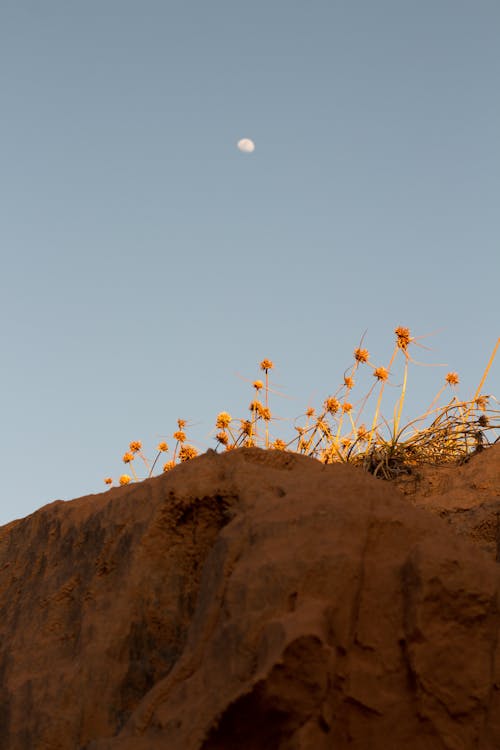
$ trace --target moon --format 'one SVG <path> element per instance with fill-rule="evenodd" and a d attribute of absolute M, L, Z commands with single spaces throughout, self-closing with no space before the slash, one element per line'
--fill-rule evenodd
<path fill-rule="evenodd" d="M 237 143 L 237 147 L 241 152 L 248 153 L 252 153 L 255 149 L 255 144 L 252 140 L 247 138 L 242 138 Z"/>

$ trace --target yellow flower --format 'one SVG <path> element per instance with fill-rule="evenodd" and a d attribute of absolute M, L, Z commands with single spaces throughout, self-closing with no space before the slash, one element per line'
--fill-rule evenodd
<path fill-rule="evenodd" d="M 181 430 L 180 430 L 173 433 L 173 438 L 177 441 L 181 443 L 183 443 L 186 439 L 186 434 Z"/>
<path fill-rule="evenodd" d="M 183 445 L 179 452 L 179 458 L 181 462 L 185 462 L 196 457 L 198 453 L 197 449 L 190 445 Z"/>
<path fill-rule="evenodd" d="M 328 397 L 324 402 L 324 409 L 328 412 L 332 414 L 335 414 L 338 410 L 340 406 L 339 402 L 336 398 L 332 397 Z"/>
<path fill-rule="evenodd" d="M 261 402 L 257 400 L 255 400 L 251 402 L 249 406 L 249 410 L 253 412 L 259 412 L 260 414 L 260 410 L 263 408 Z"/>
<path fill-rule="evenodd" d="M 131 441 L 129 445 L 130 450 L 134 453 L 141 451 L 142 445 L 141 441 Z"/>
<path fill-rule="evenodd" d="M 119 481 L 120 485 L 125 485 L 127 484 L 131 481 L 131 477 L 129 476 L 130 475 L 124 474 L 120 476 Z"/>
<path fill-rule="evenodd" d="M 313 418 L 315 415 L 315 409 L 311 407 L 309 407 L 306 411 L 306 413 L 305 413 L 308 418 Z"/>
<path fill-rule="evenodd" d="M 168 446 L 166 442 L 163 441 L 159 443 L 157 447 L 158 451 L 162 452 L 166 452 L 169 450 Z"/>
<path fill-rule="evenodd" d="M 241 428 L 241 432 L 246 435 L 251 435 L 252 433 L 252 424 L 250 421 L 241 419 L 240 422 Z"/>
<path fill-rule="evenodd" d="M 273 368 L 274 366 L 273 362 L 268 359 L 264 359 L 260 364 L 261 371 L 262 370 L 267 371 Z"/>
<path fill-rule="evenodd" d="M 276 439 L 271 445 L 272 448 L 276 450 L 280 450 L 282 451 L 286 450 L 286 444 L 283 440 L 279 439 Z"/>
<path fill-rule="evenodd" d="M 484 395 L 480 395 L 475 399 L 475 403 L 477 407 L 483 411 L 485 411 L 488 405 L 488 399 L 489 397 Z"/>
<path fill-rule="evenodd" d="M 397 327 L 394 332 L 397 338 L 397 346 L 405 352 L 409 344 L 412 340 L 409 328 L 403 327 Z"/>
<path fill-rule="evenodd" d="M 368 432 L 365 426 L 366 425 L 360 425 L 358 429 L 357 430 L 357 438 L 362 441 L 366 440 L 368 436 Z"/>
<path fill-rule="evenodd" d="M 450 386 L 457 385 L 459 382 L 459 377 L 457 373 L 455 372 L 449 372 L 446 376 L 445 380 Z"/>
<path fill-rule="evenodd" d="M 171 461 L 166 462 L 163 467 L 163 472 L 166 472 L 174 468 L 175 466 L 175 461 L 171 460 Z"/>
<path fill-rule="evenodd" d="M 123 459 L 122 459 L 124 463 L 128 463 L 134 460 L 135 456 L 131 453 L 128 452 L 123 455 Z"/>
<path fill-rule="evenodd" d="M 345 376 L 344 379 L 344 383 L 347 389 L 352 389 L 354 385 L 354 380 L 353 378 L 349 376 Z"/>
<path fill-rule="evenodd" d="M 225 429 L 231 424 L 232 418 L 230 414 L 226 412 L 220 412 L 217 417 L 216 422 L 216 427 L 220 429 Z"/>
<path fill-rule="evenodd" d="M 218 442 L 226 446 L 229 442 L 229 438 L 226 432 L 222 430 L 216 434 L 216 438 Z"/>
<path fill-rule="evenodd" d="M 113 483 L 113 479 L 110 477 L 106 477 L 104 480 L 105 483 L 109 485 L 111 485 Z"/>
<path fill-rule="evenodd" d="M 351 443 L 351 442 L 350 438 L 346 437 L 345 437 L 341 439 L 341 445 L 346 449 L 350 447 Z"/>
<path fill-rule="evenodd" d="M 369 354 L 368 350 L 360 348 L 356 348 L 354 352 L 354 358 L 359 362 L 367 362 L 369 358 Z"/>
<path fill-rule="evenodd" d="M 186 425 L 186 420 L 180 419 L 180 417 L 177 421 L 179 430 L 183 430 Z"/>
<path fill-rule="evenodd" d="M 374 370 L 373 375 L 380 381 L 385 381 L 389 378 L 388 377 L 389 374 L 386 368 L 382 367 L 379 367 Z"/>
<path fill-rule="evenodd" d="M 353 406 L 351 403 L 345 402 L 342 404 L 342 408 L 343 412 L 347 413 L 351 411 L 352 411 Z"/>
<path fill-rule="evenodd" d="M 262 407 L 259 411 L 259 415 L 266 421 L 270 421 L 271 419 L 271 410 L 267 407 Z"/>
<path fill-rule="evenodd" d="M 261 380 L 257 380 L 253 382 L 253 386 L 256 390 L 257 391 L 261 390 L 263 387 L 263 383 Z"/>

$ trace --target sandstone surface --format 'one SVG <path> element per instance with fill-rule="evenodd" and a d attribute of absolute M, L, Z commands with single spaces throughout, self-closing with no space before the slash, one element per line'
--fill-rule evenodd
<path fill-rule="evenodd" d="M 244 448 L 221 455 L 210 452 L 158 478 L 65 503 L 58 501 L 0 529 L 0 748 L 7 750 L 322 750 L 334 749 L 489 750 L 500 747 L 499 568 L 490 549 L 482 550 L 463 537 L 437 512 L 430 513 L 390 485 L 347 465 L 326 466 L 300 455 Z M 462 467 L 465 476 L 483 462 L 482 474 L 500 455 L 495 445 Z"/>

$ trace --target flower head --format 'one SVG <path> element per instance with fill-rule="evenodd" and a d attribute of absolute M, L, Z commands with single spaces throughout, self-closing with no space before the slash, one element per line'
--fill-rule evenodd
<path fill-rule="evenodd" d="M 352 404 L 348 402 L 344 402 L 342 405 L 342 411 L 345 413 L 351 412 L 353 408 L 353 406 Z"/>
<path fill-rule="evenodd" d="M 131 441 L 129 445 L 130 450 L 134 453 L 138 452 L 141 450 L 142 446 L 142 442 L 140 441 Z"/>
<path fill-rule="evenodd" d="M 261 361 L 260 366 L 261 370 L 263 370 L 267 372 L 268 370 L 273 369 L 274 365 L 272 361 L 268 359 L 265 359 Z"/>
<path fill-rule="evenodd" d="M 340 407 L 340 403 L 337 399 L 333 397 L 328 397 L 324 402 L 324 409 L 328 412 L 332 414 L 334 414 L 338 411 Z"/>
<path fill-rule="evenodd" d="M 253 382 L 253 386 L 257 392 L 263 388 L 263 382 L 260 380 L 256 380 Z"/>
<path fill-rule="evenodd" d="M 157 446 L 158 451 L 163 452 L 167 452 L 169 449 L 168 445 L 165 441 L 161 441 Z"/>
<path fill-rule="evenodd" d="M 183 430 L 186 425 L 186 420 L 182 419 L 179 418 L 177 421 L 179 430 Z"/>
<path fill-rule="evenodd" d="M 130 475 L 124 474 L 120 476 L 119 481 L 120 485 L 125 485 L 127 484 L 131 481 L 131 477 L 129 476 Z"/>
<path fill-rule="evenodd" d="M 357 432 L 357 438 L 361 441 L 362 441 L 366 440 L 368 436 L 368 432 L 365 426 L 363 424 L 358 427 Z"/>
<path fill-rule="evenodd" d="M 305 413 L 308 418 L 313 418 L 315 415 L 315 410 L 313 407 L 309 407 L 306 411 Z"/>
<path fill-rule="evenodd" d="M 373 375 L 380 381 L 385 381 L 389 378 L 388 377 L 389 374 L 386 368 L 382 367 L 379 367 L 374 370 Z"/>
<path fill-rule="evenodd" d="M 403 327 L 397 327 L 394 332 L 396 334 L 397 342 L 397 346 L 405 352 L 409 344 L 412 340 L 409 328 Z"/>
<path fill-rule="evenodd" d="M 171 461 L 166 462 L 163 467 L 163 472 L 165 472 L 169 471 L 175 467 L 175 461 L 171 460 Z"/>
<path fill-rule="evenodd" d="M 345 376 L 344 379 L 344 384 L 348 390 L 352 389 L 354 385 L 354 380 L 353 378 L 349 376 Z"/>
<path fill-rule="evenodd" d="M 242 420 L 244 419 L 240 420 L 240 428 L 242 433 L 246 435 L 251 435 L 252 433 L 252 423 L 248 420 Z"/>
<path fill-rule="evenodd" d="M 186 439 L 186 433 L 181 430 L 180 430 L 173 433 L 173 438 L 180 443 L 183 443 Z"/>
<path fill-rule="evenodd" d="M 124 463 L 128 463 L 134 460 L 135 456 L 134 457 L 133 453 L 127 452 L 123 455 L 122 461 L 123 460 Z"/>
<path fill-rule="evenodd" d="M 483 395 L 479 395 L 475 400 L 476 407 L 483 411 L 486 411 L 488 404 L 488 400 L 489 396 Z"/>
<path fill-rule="evenodd" d="M 216 435 L 216 439 L 219 443 L 224 445 L 227 446 L 229 441 L 229 438 L 227 433 L 223 430 L 220 430 Z"/>
<path fill-rule="evenodd" d="M 185 444 L 181 448 L 179 452 L 179 458 L 181 462 L 185 462 L 192 459 L 198 455 L 197 449 L 193 446 Z"/>
<path fill-rule="evenodd" d="M 286 450 L 286 444 L 283 440 L 279 439 L 277 439 L 271 444 L 271 448 L 275 449 L 276 450 L 282 450 L 282 451 Z"/>
<path fill-rule="evenodd" d="M 217 417 L 216 422 L 216 427 L 220 429 L 225 429 L 231 424 L 232 418 L 230 414 L 226 412 L 220 412 Z"/>
<path fill-rule="evenodd" d="M 459 381 L 459 377 L 457 373 L 455 372 L 450 372 L 446 375 L 445 379 L 447 383 L 451 386 L 456 385 L 458 385 Z"/>
<path fill-rule="evenodd" d="M 358 348 L 354 350 L 354 356 L 355 360 L 361 363 L 362 362 L 367 362 L 369 358 L 369 354 L 368 350 L 360 348 Z"/>
<path fill-rule="evenodd" d="M 106 477 L 104 480 L 105 483 L 109 485 L 111 485 L 113 483 L 113 479 L 110 477 Z"/>

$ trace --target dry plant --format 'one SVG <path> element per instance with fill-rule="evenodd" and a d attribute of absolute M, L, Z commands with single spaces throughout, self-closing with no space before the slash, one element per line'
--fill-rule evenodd
<path fill-rule="evenodd" d="M 292 435 L 287 439 L 271 436 L 271 424 L 277 421 L 270 408 L 270 373 L 275 365 L 268 359 L 261 360 L 260 369 L 264 379 L 253 380 L 252 387 L 254 392 L 246 417 L 235 419 L 226 411 L 219 412 L 215 421 L 215 451 L 232 450 L 242 447 L 257 447 L 294 452 L 315 458 L 325 463 L 344 462 L 360 466 L 377 476 L 387 479 L 410 473 L 420 464 L 460 463 L 499 439 L 500 412 L 496 398 L 481 392 L 500 344 L 498 338 L 473 399 L 461 400 L 458 394 L 459 377 L 456 372 L 447 372 L 442 385 L 428 407 L 420 416 L 402 426 L 403 409 L 407 393 L 409 364 L 420 365 L 410 354 L 410 346 L 421 346 L 406 327 L 396 327 L 394 348 L 386 367 L 374 363 L 368 350 L 363 347 L 363 338 L 353 353 L 353 361 L 344 373 L 342 381 L 337 389 L 323 401 L 320 409 L 309 407 L 295 422 Z M 146 469 L 146 478 L 151 477 L 161 455 L 167 458 L 162 467 L 164 472 L 198 455 L 198 450 L 186 442 L 186 420 L 178 419 L 178 428 L 173 434 L 174 448 L 171 452 L 166 442 L 159 442 L 155 459 L 150 462 L 143 453 L 141 441 L 132 441 L 122 459 L 132 474 L 122 474 L 117 482 L 122 485 L 139 480 L 133 464 L 136 458 L 141 459 Z M 403 357 L 403 378 L 392 412 L 392 419 L 386 419 L 381 413 L 384 394 L 393 374 L 396 361 Z M 362 368 L 369 368 L 374 379 L 367 392 L 357 398 L 355 381 Z M 374 402 L 371 418 L 367 416 L 368 405 Z M 441 403 L 447 392 L 452 394 L 447 403 Z M 103 480 L 109 485 L 113 485 L 113 478 Z"/>

